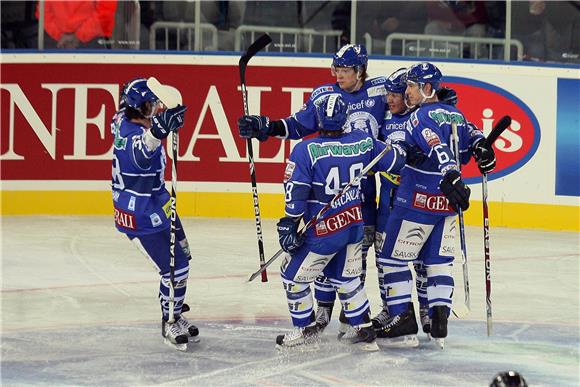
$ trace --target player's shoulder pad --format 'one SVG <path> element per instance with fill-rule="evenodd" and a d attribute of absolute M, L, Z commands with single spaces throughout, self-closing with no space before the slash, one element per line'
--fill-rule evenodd
<path fill-rule="evenodd" d="M 316 88 L 311 94 L 309 99 L 313 101 L 322 95 L 329 93 L 331 93 L 335 91 L 334 85 L 330 84 L 326 84 Z"/>

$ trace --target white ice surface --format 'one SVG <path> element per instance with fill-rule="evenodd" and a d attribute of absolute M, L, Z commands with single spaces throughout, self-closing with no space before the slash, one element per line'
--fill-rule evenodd
<path fill-rule="evenodd" d="M 199 324 L 201 341 L 183 354 L 163 344 L 160 334 L 160 313 L 157 299 L 158 275 L 150 264 L 124 236 L 115 230 L 111 217 L 2 217 L 1 239 L 2 297 L 1 385 L 6 386 L 35 385 L 57 386 L 234 385 L 298 386 L 315 385 L 381 385 L 486 386 L 498 371 L 514 369 L 522 373 L 531 386 L 580 386 L 579 233 L 492 228 L 491 232 L 494 332 L 492 338 L 486 336 L 482 236 L 481 228 L 467 227 L 472 312 L 463 320 L 451 319 L 445 350 L 437 350 L 421 333 L 419 349 L 386 349 L 370 354 L 352 352 L 336 343 L 336 321 L 324 333 L 325 341 L 315 350 L 278 352 L 274 346 L 275 336 L 291 328 L 276 261 L 269 272 L 269 283 L 245 282 L 251 272 L 259 268 L 255 230 L 252 220 L 183 219 L 193 254 L 186 302 L 193 308 L 186 316 Z M 278 250 L 274 221 L 263 221 L 266 259 Z M 375 310 L 380 304 L 372 259 L 366 289 Z M 463 300 L 461 275 L 456 279 L 458 303 Z"/>

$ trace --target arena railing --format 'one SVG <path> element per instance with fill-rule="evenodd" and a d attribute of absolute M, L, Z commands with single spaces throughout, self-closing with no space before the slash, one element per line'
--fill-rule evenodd
<path fill-rule="evenodd" d="M 149 47 L 153 50 L 157 49 L 157 34 L 158 30 L 164 30 L 164 49 L 168 50 L 172 49 L 181 50 L 181 46 L 182 40 L 186 40 L 187 50 L 193 50 L 194 45 L 195 23 L 187 22 L 180 22 L 158 21 L 151 25 L 149 35 Z M 202 50 L 218 50 L 218 30 L 214 25 L 207 23 L 200 23 L 201 44 Z M 171 33 L 175 33 L 175 36 L 171 36 Z"/>
<path fill-rule="evenodd" d="M 438 36 L 419 34 L 392 33 L 386 38 L 385 47 L 385 55 L 394 55 L 424 57 L 453 58 L 465 58 L 466 48 L 471 53 L 469 57 L 479 59 L 503 59 L 504 39 L 496 38 L 473 37 L 457 36 Z M 516 39 L 510 39 L 510 47 L 515 47 L 516 51 L 516 60 L 521 61 L 523 57 L 523 46 L 522 42 Z M 401 42 L 400 52 L 394 52 L 394 44 L 397 40 Z M 494 58 L 494 53 L 502 52 L 502 56 Z"/>
<path fill-rule="evenodd" d="M 333 53 L 340 48 L 340 38 L 343 31 L 335 30 L 319 30 L 303 28 L 282 27 L 251 25 L 240 25 L 235 32 L 235 51 L 241 51 L 258 37 L 261 33 L 268 33 L 274 41 L 263 51 L 270 52 L 276 51 L 281 52 L 312 52 Z"/>

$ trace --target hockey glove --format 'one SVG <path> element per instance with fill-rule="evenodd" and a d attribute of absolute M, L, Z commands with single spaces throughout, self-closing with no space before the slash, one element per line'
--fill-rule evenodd
<path fill-rule="evenodd" d="M 448 105 L 455 106 L 456 106 L 458 100 L 456 92 L 454 89 L 447 87 L 443 87 L 436 91 L 438 101 Z"/>
<path fill-rule="evenodd" d="M 279 238 L 279 242 L 282 249 L 286 252 L 290 253 L 294 252 L 297 248 L 301 246 L 303 242 L 303 236 L 298 236 L 297 232 L 299 220 L 298 222 L 296 218 L 288 217 L 283 217 L 278 221 L 277 227 Z"/>
<path fill-rule="evenodd" d="M 468 209 L 469 205 L 470 188 L 465 185 L 461 179 L 461 176 L 459 172 L 455 170 L 451 170 L 444 176 L 440 184 L 440 189 L 448 200 L 450 205 L 457 213 L 459 209 L 464 211 Z"/>
<path fill-rule="evenodd" d="M 174 108 L 165 110 L 159 114 L 152 117 L 151 134 L 157 139 L 161 140 L 167 137 L 171 131 L 176 132 L 184 125 L 184 114 L 188 107 L 180 105 Z"/>
<path fill-rule="evenodd" d="M 240 117 L 238 121 L 238 127 L 240 132 L 240 136 L 244 138 L 256 138 L 260 141 L 264 141 L 268 139 L 268 134 L 270 130 L 270 120 L 267 116 L 249 115 L 245 115 Z"/>
<path fill-rule="evenodd" d="M 494 149 L 490 146 L 485 146 L 485 141 L 481 140 L 475 144 L 474 150 L 473 154 L 476 161 L 481 174 L 486 174 L 494 170 L 496 163 L 496 159 Z"/>

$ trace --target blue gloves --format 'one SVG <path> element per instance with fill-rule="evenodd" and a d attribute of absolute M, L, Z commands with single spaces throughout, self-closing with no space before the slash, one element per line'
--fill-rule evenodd
<path fill-rule="evenodd" d="M 440 184 L 440 189 L 448 200 L 450 205 L 457 213 L 459 208 L 464 211 L 468 209 L 469 205 L 470 188 L 465 185 L 461 179 L 461 176 L 459 172 L 455 170 L 451 170 L 445 174 Z"/>
<path fill-rule="evenodd" d="M 160 140 L 165 139 L 171 131 L 176 132 L 184 125 L 184 114 L 188 107 L 180 105 L 174 108 L 165 110 L 159 114 L 152 117 L 151 135 Z"/>
<path fill-rule="evenodd" d="M 294 252 L 297 248 L 301 246 L 304 240 L 303 236 L 298 236 L 297 232 L 299 221 L 299 219 L 290 217 L 284 217 L 279 220 L 277 225 L 280 247 L 286 252 L 290 253 Z"/>
<path fill-rule="evenodd" d="M 269 118 L 265 116 L 251 115 L 245 115 L 240 117 L 238 121 L 238 126 L 241 137 L 246 138 L 256 138 L 260 141 L 265 141 L 268 137 L 268 133 L 270 129 L 270 122 Z"/>
<path fill-rule="evenodd" d="M 474 148 L 473 155 L 476 161 L 481 174 L 485 174 L 491 172 L 495 168 L 496 164 L 496 160 L 495 153 L 492 147 L 485 146 L 485 141 L 481 140 L 476 143 Z"/>

